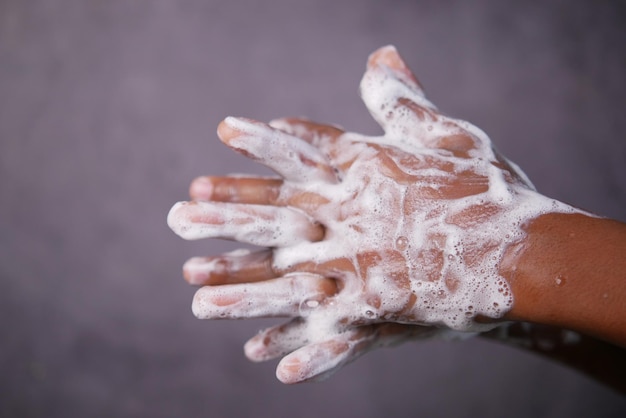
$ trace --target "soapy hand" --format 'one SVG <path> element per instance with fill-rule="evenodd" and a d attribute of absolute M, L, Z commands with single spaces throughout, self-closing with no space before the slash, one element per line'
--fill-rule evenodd
<path fill-rule="evenodd" d="M 178 202 L 169 213 L 168 223 L 183 239 L 225 238 L 266 248 L 257 251 L 241 250 L 219 256 L 191 258 L 184 266 L 184 276 L 190 283 L 203 286 L 195 295 L 192 309 L 199 318 L 289 317 L 290 322 L 264 330 L 245 344 L 246 355 L 257 362 L 283 356 L 276 373 L 282 382 L 292 383 L 324 377 L 373 348 L 437 334 L 479 332 L 493 328 L 514 302 L 509 286 L 497 269 L 506 248 L 522 238 L 521 224 L 530 217 L 556 208 L 557 203 L 536 194 L 524 174 L 494 151 L 487 135 L 471 124 L 442 115 L 424 95 L 423 90 L 393 47 L 385 47 L 371 54 L 360 92 L 368 110 L 384 130 L 384 136 L 366 136 L 301 119 L 280 119 L 267 124 L 241 118 L 228 118 L 219 125 L 218 136 L 227 146 L 273 169 L 280 176 L 268 178 L 238 176 L 197 178 L 190 187 L 191 202 Z"/>

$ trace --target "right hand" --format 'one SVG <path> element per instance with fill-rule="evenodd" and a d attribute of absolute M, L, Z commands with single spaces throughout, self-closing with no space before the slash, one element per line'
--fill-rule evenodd
<path fill-rule="evenodd" d="M 533 213 L 553 204 L 536 196 L 525 176 L 494 151 L 487 135 L 469 123 L 445 117 L 426 99 L 420 86 L 393 47 L 382 48 L 371 56 L 360 89 L 369 110 L 385 131 L 384 137 L 369 137 L 299 119 L 281 119 L 268 125 L 245 119 L 227 118 L 217 131 L 225 145 L 276 170 L 280 178 L 234 177 L 203 177 L 191 184 L 192 203 L 177 203 L 170 213 L 169 225 L 185 239 L 220 237 L 269 248 L 256 252 L 241 251 L 216 257 L 191 259 L 185 266 L 185 277 L 194 284 L 207 285 L 198 291 L 192 307 L 199 318 L 247 318 L 265 316 L 285 316 L 294 318 L 286 324 L 265 330 L 246 344 L 246 353 L 252 360 L 264 360 L 288 354 L 277 367 L 279 379 L 291 383 L 325 376 L 371 348 L 421 336 L 430 336 L 451 329 L 466 332 L 489 330 L 508 309 L 514 301 L 507 282 L 499 274 L 498 265 L 505 249 L 521 237 L 519 200 L 527 197 L 541 202 Z"/>

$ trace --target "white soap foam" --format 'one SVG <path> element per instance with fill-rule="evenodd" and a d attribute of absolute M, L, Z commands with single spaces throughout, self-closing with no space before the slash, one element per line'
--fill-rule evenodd
<path fill-rule="evenodd" d="M 296 188 L 320 194 L 331 201 L 310 215 L 327 228 L 326 240 L 318 243 L 304 243 L 275 251 L 275 268 L 286 268 L 311 259 L 321 264 L 334 259 L 348 258 L 356 267 L 356 273 L 337 276 L 347 286 L 316 314 L 311 312 L 309 320 L 321 324 L 309 330 L 337 330 L 339 319 L 347 318 L 356 322 L 392 321 L 437 325 L 468 332 L 488 330 L 494 326 L 476 322 L 476 316 L 499 319 L 512 307 L 514 300 L 509 284 L 499 273 L 499 266 L 506 248 L 524 238 L 523 225 L 542 214 L 550 212 L 573 213 L 576 209 L 536 193 L 529 180 L 517 166 L 509 163 L 517 179 L 507 181 L 501 166 L 506 160 L 498 157 L 485 132 L 467 122 L 428 112 L 424 121 L 417 123 L 404 107 L 393 107 L 400 97 L 409 97 L 417 103 L 430 109 L 436 108 L 423 97 L 399 83 L 376 78 L 390 75 L 367 72 L 362 85 L 363 96 L 370 109 L 373 104 L 387 110 L 389 119 L 395 121 L 381 137 L 368 137 L 352 133 L 345 134 L 338 146 L 345 148 L 332 153 L 338 157 L 332 164 L 339 166 L 359 156 L 337 185 L 321 182 L 298 184 Z M 413 204 L 420 209 L 403 216 L 388 204 L 406 204 L 405 200 L 412 198 L 411 191 L 426 186 L 441 190 L 460 173 L 474 171 L 476 178 L 486 179 L 488 190 L 468 196 L 446 200 L 425 198 Z M 408 272 L 408 289 L 398 285 L 384 259 L 363 276 L 359 270 L 355 254 L 386 250 L 392 244 L 404 258 L 403 270 Z M 443 137 L 468 134 L 478 146 L 469 152 L 470 158 L 461 158 L 448 151 L 426 147 Z M 416 180 L 406 185 L 392 180 L 381 169 L 377 150 L 369 144 L 392 147 L 403 152 L 390 153 L 393 163 Z M 405 163 L 406 154 L 422 160 L 429 156 L 454 168 L 448 170 Z M 470 215 L 471 208 L 489 207 L 489 215 Z M 440 271 L 430 265 L 440 259 Z M 324 339 L 324 335 L 311 335 L 312 340 Z M 457 218 L 465 221 L 459 225 L 452 222 Z M 377 307 L 370 304 L 369 299 L 378 301 Z M 414 305 L 405 310 L 415 297 Z"/>
<path fill-rule="evenodd" d="M 578 211 L 569 206 L 538 194 L 524 173 L 514 164 L 508 163 L 514 172 L 505 174 L 500 167 L 507 161 L 497 155 L 485 133 L 468 122 L 441 116 L 420 91 L 396 81 L 390 72 L 369 70 L 362 81 L 362 96 L 375 118 L 386 126 L 385 135 L 373 137 L 348 132 L 337 142 L 319 140 L 320 152 L 333 158 L 331 165 L 342 168 L 354 161 L 337 183 L 326 175 L 316 176 L 313 171 L 302 172 L 289 153 L 279 166 L 286 180 L 279 199 L 287 202 L 294 192 L 317 193 L 329 201 L 307 214 L 326 228 L 326 235 L 320 243 L 287 237 L 299 235 L 297 226 L 303 219 L 285 217 L 282 238 L 275 238 L 264 229 L 252 243 L 270 247 L 277 241 L 284 246 L 274 251 L 274 269 L 286 270 L 305 262 L 323 264 L 336 259 L 347 259 L 355 271 L 338 271 L 336 277 L 342 284 L 340 293 L 325 301 L 302 300 L 299 314 L 308 318 L 302 341 L 324 341 L 354 325 L 387 321 L 440 326 L 463 332 L 481 332 L 496 326 L 477 322 L 477 316 L 499 319 L 512 307 L 514 300 L 509 284 L 498 272 L 505 249 L 525 238 L 524 225 L 542 214 L 553 212 L 572 213 Z M 438 192 L 444 194 L 458 176 L 470 172 L 474 173 L 469 180 L 486 185 L 485 190 L 466 196 L 443 199 L 435 197 Z M 461 158 L 449 150 L 429 148 L 443 138 L 460 134 L 469 136 L 477 146 L 468 153 L 471 158 Z M 237 317 L 273 315 L 277 312 L 270 302 L 280 291 L 273 291 L 267 283 L 267 303 L 254 306 L 237 306 Z M 208 236 L 198 225 L 187 225 L 173 215 L 169 223 L 190 238 Z M 380 147 L 388 149 L 388 158 L 407 178 L 401 182 L 391 179 L 380 158 Z M 399 98 L 409 98 L 426 109 L 420 120 L 405 107 L 397 106 Z M 240 231 L 237 225 L 227 232 L 235 238 L 255 236 L 254 229 L 262 225 L 252 222 Z M 358 255 L 378 253 L 381 259 L 363 270 Z M 314 161 L 321 161 L 320 153 L 311 151 L 308 146 L 294 145 L 293 149 L 304 155 L 311 154 Z M 194 306 L 199 315 L 210 318 L 213 306 Z M 237 144 L 241 147 L 255 148 L 258 156 L 263 140 Z M 274 154 L 269 151 L 262 159 L 270 166 Z M 242 130 L 250 129 L 231 119 L 231 124 Z M 259 137 L 265 136 L 268 130 L 259 128 Z M 282 138 L 276 144 L 285 145 Z"/>
<path fill-rule="evenodd" d="M 303 212 L 294 208 L 283 208 L 264 205 L 246 205 L 218 202 L 178 202 L 171 209 L 168 216 L 168 226 L 179 235 L 188 240 L 194 240 L 206 238 L 225 238 L 255 245 L 273 247 L 281 247 L 293 245 L 308 238 L 309 233 L 314 222 Z M 207 222 L 197 218 L 209 217 L 213 222 Z"/>

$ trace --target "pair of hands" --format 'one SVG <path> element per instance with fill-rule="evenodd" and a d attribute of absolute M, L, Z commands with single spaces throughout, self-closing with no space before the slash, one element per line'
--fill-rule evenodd
<path fill-rule="evenodd" d="M 226 118 L 218 127 L 218 137 L 230 148 L 273 169 L 279 176 L 269 178 L 238 176 L 196 178 L 189 187 L 192 201 L 176 203 L 168 216 L 168 225 L 184 239 L 223 238 L 264 247 L 258 251 L 240 250 L 219 256 L 191 258 L 182 268 L 189 283 L 202 286 L 195 295 L 192 308 L 195 315 L 202 319 L 272 317 L 291 317 L 288 322 L 262 331 L 245 344 L 245 353 L 251 360 L 262 361 L 284 356 L 277 368 L 277 377 L 286 384 L 322 378 L 371 349 L 412 339 L 444 334 L 464 334 L 491 329 L 511 306 L 514 298 L 497 268 L 508 245 L 520 239 L 520 217 L 510 216 L 520 197 L 533 193 L 527 177 L 494 151 L 486 134 L 468 123 L 443 116 L 426 98 L 418 82 L 393 47 L 383 47 L 371 55 L 360 88 L 365 105 L 386 134 L 376 138 L 345 132 L 337 127 L 299 119 L 280 119 L 267 124 L 241 118 Z"/>

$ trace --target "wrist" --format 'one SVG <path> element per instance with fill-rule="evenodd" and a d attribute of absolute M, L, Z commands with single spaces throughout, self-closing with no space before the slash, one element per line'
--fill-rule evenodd
<path fill-rule="evenodd" d="M 525 321 L 568 328 L 624 345 L 626 341 L 623 330 L 626 319 L 626 309 L 622 298 L 625 293 L 624 264 L 626 226 L 619 222 L 583 214 L 548 213 L 537 217 L 525 225 L 526 238 L 506 249 L 501 265 L 501 274 L 509 283 L 514 296 L 514 302 L 510 311 L 505 315 L 505 319 Z"/>

